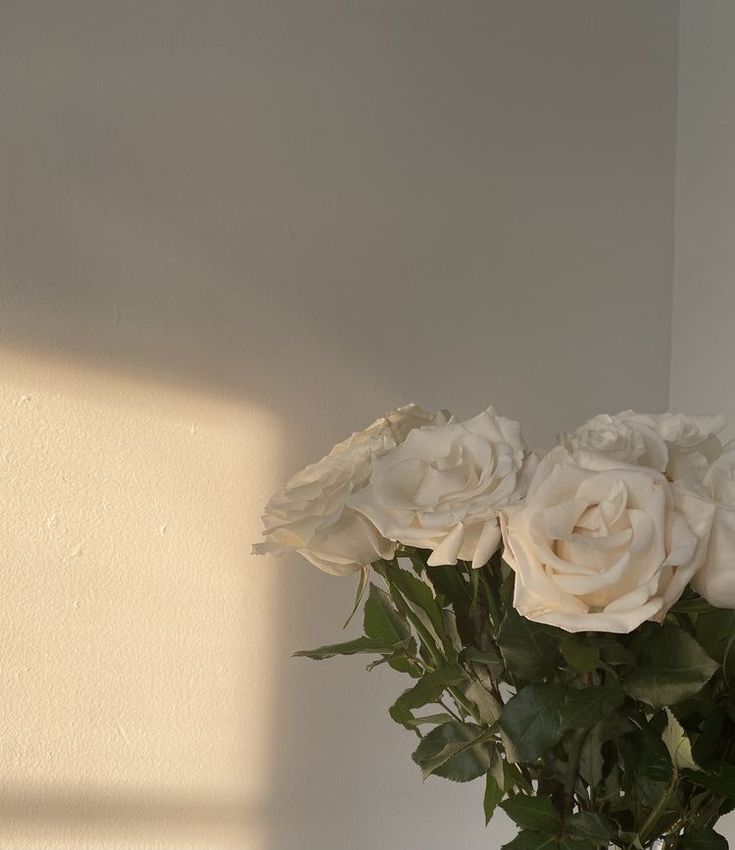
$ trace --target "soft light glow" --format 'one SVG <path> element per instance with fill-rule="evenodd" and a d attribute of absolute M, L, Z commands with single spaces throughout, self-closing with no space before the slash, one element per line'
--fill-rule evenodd
<path fill-rule="evenodd" d="M 3 575 L 0 610 L 2 753 L 0 844 L 15 847 L 214 847 L 260 850 L 266 843 L 264 810 L 268 802 L 271 760 L 277 587 L 266 560 L 251 561 L 250 542 L 258 537 L 257 516 L 278 475 L 279 423 L 265 410 L 136 378 L 6 351 L 0 360 L 1 500 L 0 529 Z"/>

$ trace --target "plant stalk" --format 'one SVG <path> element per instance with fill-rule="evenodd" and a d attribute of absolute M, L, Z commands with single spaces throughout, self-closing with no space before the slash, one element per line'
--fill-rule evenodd
<path fill-rule="evenodd" d="M 655 835 L 649 836 L 661 816 L 664 812 L 670 796 L 676 786 L 677 776 L 676 770 L 674 771 L 665 792 L 651 812 L 638 833 L 643 844 L 654 839 Z"/>
<path fill-rule="evenodd" d="M 590 730 L 589 728 L 575 730 L 571 736 L 569 750 L 569 760 L 565 780 L 563 801 L 565 817 L 572 815 L 574 806 L 574 789 L 579 769 L 581 754 L 583 747 Z"/>

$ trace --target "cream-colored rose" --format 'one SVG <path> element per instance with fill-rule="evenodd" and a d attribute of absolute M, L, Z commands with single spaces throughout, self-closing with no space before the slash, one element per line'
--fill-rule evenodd
<path fill-rule="evenodd" d="M 666 471 L 667 476 L 674 481 L 683 480 L 692 475 L 703 476 L 712 463 L 722 454 L 724 446 L 716 435 L 724 428 L 726 423 L 724 415 L 704 416 L 696 416 L 681 414 L 666 413 L 651 417 L 659 434 L 666 444 L 669 456 Z"/>
<path fill-rule="evenodd" d="M 412 429 L 446 424 L 452 419 L 449 411 L 443 410 L 432 412 L 427 411 L 415 403 L 411 403 L 387 413 L 362 430 L 354 433 L 344 440 L 334 446 L 329 455 L 333 456 L 378 437 L 389 437 L 395 445 L 402 444 Z"/>
<path fill-rule="evenodd" d="M 701 486 L 696 487 L 697 492 L 715 505 L 715 514 L 709 546 L 704 564 L 692 581 L 693 588 L 715 607 L 735 608 L 735 448 L 730 447 L 712 465 L 704 477 Z"/>
<path fill-rule="evenodd" d="M 724 416 L 693 416 L 677 413 L 643 414 L 629 409 L 613 415 L 603 414 L 594 417 L 571 434 L 561 436 L 561 441 L 585 466 L 587 453 L 606 455 L 612 461 L 646 466 L 665 473 L 670 480 L 680 480 L 694 474 L 701 477 L 724 449 L 716 434 L 725 426 Z"/>
<path fill-rule="evenodd" d="M 370 484 L 351 498 L 349 504 L 370 519 L 385 537 L 403 544 L 431 550 L 429 565 L 455 564 L 459 559 L 471 561 L 476 568 L 484 565 L 499 546 L 498 509 L 522 498 L 534 459 L 524 445 L 518 423 L 499 416 L 490 408 L 469 421 L 411 431 L 403 444 L 375 461 Z"/>
<path fill-rule="evenodd" d="M 562 446 L 550 453 L 538 467 L 524 505 L 503 511 L 504 557 L 516 573 L 514 607 L 525 617 L 570 631 L 630 632 L 646 620 L 661 621 L 703 563 L 714 509 L 704 501 L 672 486 L 662 474 L 648 468 L 621 464 L 603 456 L 588 456 L 596 469 L 582 467 Z"/>
<path fill-rule="evenodd" d="M 595 416 L 571 434 L 561 436 L 561 442 L 583 462 L 587 453 L 606 455 L 610 460 L 628 464 L 636 464 L 650 467 L 658 471 L 664 471 L 668 462 L 668 451 L 665 443 L 660 435 L 652 417 L 629 410 L 614 415 L 602 414 Z"/>
<path fill-rule="evenodd" d="M 341 575 L 352 573 L 380 558 L 393 558 L 395 545 L 384 538 L 366 518 L 347 506 L 348 497 L 363 488 L 369 479 L 374 460 L 402 441 L 411 429 L 425 425 L 445 423 L 448 413 L 431 414 L 413 403 L 390 413 L 335 446 L 328 456 L 294 475 L 268 503 L 263 518 L 265 542 L 252 546 L 255 554 L 282 554 L 292 549 L 328 574 Z"/>

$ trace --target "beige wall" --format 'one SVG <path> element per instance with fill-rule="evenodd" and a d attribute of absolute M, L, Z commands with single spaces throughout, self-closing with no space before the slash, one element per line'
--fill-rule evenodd
<path fill-rule="evenodd" d="M 421 780 L 409 758 L 414 743 L 388 719 L 385 707 L 405 683 L 379 670 L 368 676 L 354 660 L 317 664 L 288 658 L 292 650 L 337 638 L 354 588 L 297 562 L 249 557 L 263 499 L 286 475 L 386 408 L 412 399 L 470 415 L 489 403 L 524 421 L 530 442 L 541 443 L 599 409 L 667 407 L 675 122 L 676 6 L 667 0 L 570 0 L 311 2 L 9 2 L 0 3 L 0 368 L 3 582 L 1 597 L 3 739 L 0 769 L 0 846 L 363 850 L 378 846 L 416 850 L 498 847 L 511 832 L 500 818 L 487 835 L 480 812 L 481 787 Z"/>
<path fill-rule="evenodd" d="M 679 87 L 676 216 L 676 248 L 671 385 L 672 409 L 725 411 L 730 421 L 729 437 L 735 436 L 735 392 L 731 373 L 735 359 L 735 165 L 735 5 L 727 0 L 683 0 L 680 13 Z M 731 845 L 735 845 L 735 815 L 728 816 L 721 828 Z"/>
<path fill-rule="evenodd" d="M 684 1 L 681 8 L 675 277 L 671 399 L 674 406 L 701 409 L 723 409 L 735 426 L 735 396 L 730 372 L 735 358 L 735 243 L 735 97 L 735 5 L 726 0 Z"/>

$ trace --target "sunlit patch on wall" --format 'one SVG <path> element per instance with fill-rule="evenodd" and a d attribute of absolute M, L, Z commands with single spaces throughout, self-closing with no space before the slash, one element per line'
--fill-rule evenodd
<path fill-rule="evenodd" d="M 9 351 L 0 358 L 0 543 L 3 576 L 0 592 L 1 678 L 0 843 L 6 846 L 238 847 L 265 848 L 275 701 L 274 680 L 278 591 L 266 560 L 251 561 L 250 542 L 258 537 L 257 516 L 279 473 L 281 430 L 273 414 L 248 404 L 76 364 Z"/>

